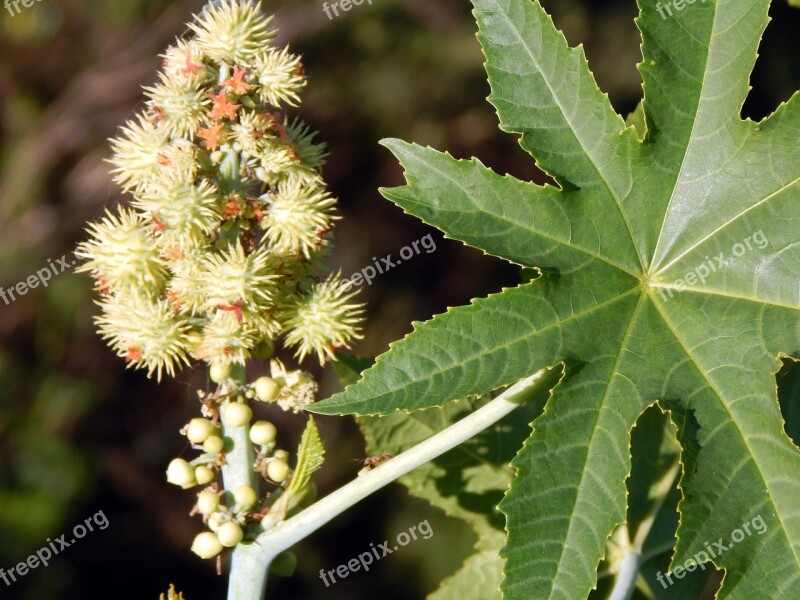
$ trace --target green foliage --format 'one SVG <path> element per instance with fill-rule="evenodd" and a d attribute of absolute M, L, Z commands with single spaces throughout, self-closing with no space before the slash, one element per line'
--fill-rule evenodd
<path fill-rule="evenodd" d="M 761 36 L 768 23 L 769 0 L 726 0 L 688 5 L 667 19 L 658 13 L 656 0 L 639 0 L 644 59 L 640 66 L 645 94 L 640 113 L 628 127 L 597 87 L 581 49 L 571 49 L 536 0 L 473 0 L 495 108 L 503 131 L 520 135 L 520 144 L 559 185 L 542 187 L 493 173 L 476 159 L 464 161 L 396 139 L 384 142 L 405 167 L 407 186 L 382 191 L 389 200 L 455 239 L 523 267 L 540 269 L 537 279 L 437 316 L 391 347 L 356 384 L 312 409 L 323 414 L 381 415 L 439 407 L 457 411 L 453 399 L 479 397 L 545 367 L 569 361 L 580 364 L 555 391 L 512 464 L 518 473 L 500 506 L 508 519 L 503 590 L 505 598 L 586 598 L 598 582 L 597 566 L 605 556 L 614 573 L 614 546 L 644 551 L 666 541 L 663 516 L 672 513 L 670 469 L 637 468 L 630 455 L 631 431 L 654 402 L 670 413 L 681 449 L 680 515 L 672 569 L 703 554 L 717 540 L 728 540 L 728 549 L 710 559 L 727 573 L 718 598 L 791 598 L 800 596 L 800 512 L 798 508 L 800 453 L 784 431 L 774 378 L 783 357 L 800 358 L 799 218 L 800 166 L 795 149 L 800 135 L 800 94 L 758 124 L 740 117 Z M 646 598 L 699 593 L 699 587 L 662 589 L 647 561 L 640 565 Z M 638 460 L 662 461 L 675 453 L 666 434 L 641 445 Z M 730 544 L 732 533 L 757 516 L 764 520 L 767 535 L 756 533 Z M 410 417 L 392 415 L 395 430 Z M 461 585 L 478 586 L 477 572 Z M 630 501 L 625 483 L 633 469 Z"/>
<path fill-rule="evenodd" d="M 322 466 L 325 456 L 325 449 L 318 430 L 315 420 L 310 417 L 303 434 L 298 449 L 297 465 L 289 489 L 290 495 L 303 496 L 308 492 L 312 483 L 312 475 Z"/>
<path fill-rule="evenodd" d="M 399 479 L 413 495 L 426 500 L 450 516 L 464 521 L 473 529 L 478 539 L 474 554 L 467 559 L 460 570 L 442 583 L 439 589 L 429 597 L 433 600 L 444 600 L 460 598 L 498 599 L 503 562 L 499 555 L 505 539 L 503 515 L 495 508 L 514 477 L 509 464 L 519 446 L 531 432 L 527 424 L 541 413 L 550 393 L 540 393 L 512 414 L 469 441 Z M 367 442 L 367 450 L 370 455 L 399 454 L 441 431 L 485 404 L 490 397 L 476 400 L 465 400 L 407 415 L 399 413 L 380 418 L 361 417 L 357 420 Z M 370 365 L 371 361 L 340 354 L 334 366 L 344 384 L 356 382 L 359 373 Z M 545 390 L 556 385 L 561 375 L 561 370 L 554 370 L 550 375 Z"/>

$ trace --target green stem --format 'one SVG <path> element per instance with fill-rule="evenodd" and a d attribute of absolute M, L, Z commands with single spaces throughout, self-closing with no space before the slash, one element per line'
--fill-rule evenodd
<path fill-rule="evenodd" d="M 524 402 L 543 385 L 549 385 L 549 380 L 545 376 L 550 369 L 544 369 L 520 381 L 496 398 L 478 410 L 434 436 L 401 454 L 383 463 L 332 493 L 296 515 L 263 533 L 252 543 L 239 545 L 233 557 L 236 564 L 232 567 L 228 600 L 263 600 L 267 569 L 277 555 L 293 546 L 366 497 L 414 469 L 427 463 L 471 438 L 507 415 Z"/>
<path fill-rule="evenodd" d="M 222 474 L 224 486 L 228 496 L 228 500 L 232 506 L 232 493 L 238 486 L 249 485 L 258 490 L 258 484 L 253 466 L 255 459 L 253 446 L 249 438 L 250 426 L 233 427 L 226 423 L 224 408 L 221 416 L 222 434 L 225 445 L 225 462 L 222 467 Z M 243 369 L 239 368 L 235 369 L 231 379 L 238 384 L 244 381 Z"/>

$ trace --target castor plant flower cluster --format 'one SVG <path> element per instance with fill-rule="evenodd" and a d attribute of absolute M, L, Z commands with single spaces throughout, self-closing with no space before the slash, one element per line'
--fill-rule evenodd
<path fill-rule="evenodd" d="M 182 431 L 197 456 L 176 458 L 167 466 L 167 481 L 186 489 L 200 487 L 194 513 L 201 515 L 208 529 L 197 536 L 191 549 L 202 558 L 212 558 L 277 524 L 312 491 L 311 474 L 321 466 L 324 450 L 313 419 L 309 420 L 293 462 L 288 451 L 277 446 L 277 430 L 270 421 L 253 421 L 252 403 L 271 404 L 298 414 L 314 401 L 318 386 L 311 375 L 272 359 L 270 375 L 246 384 L 243 366 L 249 358 L 270 358 L 280 341 L 301 361 L 311 355 L 323 363 L 359 337 L 363 309 L 337 275 L 325 275 L 322 261 L 330 247 L 337 205 L 320 175 L 326 152 L 307 124 L 288 118 L 284 110 L 298 105 L 306 80 L 299 56 L 271 44 L 276 32 L 257 1 L 221 0 L 207 6 L 189 25 L 191 33 L 166 50 L 156 83 L 146 88 L 143 111 L 125 125 L 112 143 L 114 179 L 133 199 L 88 227 L 89 239 L 79 245 L 80 270 L 92 274 L 99 296 L 98 330 L 118 355 L 151 377 L 174 376 L 194 359 L 208 364 L 215 391 L 199 393 L 202 416 L 192 419 Z"/>
<path fill-rule="evenodd" d="M 269 356 L 278 337 L 295 350 L 300 361 L 311 354 L 323 362 L 357 337 L 362 310 L 336 275 L 320 279 L 320 261 L 330 246 L 337 207 L 320 174 L 326 151 L 306 124 L 286 117 L 283 109 L 297 105 L 306 80 L 299 57 L 270 45 L 276 31 L 258 3 L 240 0 L 224 0 L 208 7 L 190 23 L 191 37 L 179 40 L 163 54 L 164 66 L 155 84 L 145 88 L 144 111 L 126 124 L 112 144 L 115 181 L 134 196 L 131 207 L 120 207 L 89 227 L 90 239 L 79 246 L 77 255 L 84 260 L 80 269 L 93 275 L 101 296 L 98 327 L 113 349 L 133 367 L 146 369 L 151 376 L 175 375 L 180 366 L 196 359 L 210 364 L 243 364 L 248 358 Z"/>

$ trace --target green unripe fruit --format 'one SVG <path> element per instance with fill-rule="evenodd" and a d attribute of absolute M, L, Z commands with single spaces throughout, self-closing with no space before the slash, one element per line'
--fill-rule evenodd
<path fill-rule="evenodd" d="M 259 359 L 265 360 L 271 358 L 274 352 L 274 347 L 271 341 L 267 340 L 264 340 L 255 347 L 252 352 L 253 357 Z"/>
<path fill-rule="evenodd" d="M 218 539 L 222 546 L 229 548 L 232 548 L 241 542 L 244 536 L 243 531 L 240 525 L 232 521 L 228 521 L 228 522 L 219 527 L 217 534 Z"/>
<path fill-rule="evenodd" d="M 212 482 L 215 478 L 215 474 L 213 470 L 208 467 L 204 465 L 199 465 L 201 466 L 196 467 L 194 471 L 195 479 L 199 485 L 206 485 Z"/>
<path fill-rule="evenodd" d="M 258 499 L 257 491 L 249 485 L 243 485 L 236 488 L 234 492 L 234 498 L 237 504 L 243 507 L 248 508 L 254 506 Z"/>
<path fill-rule="evenodd" d="M 217 535 L 211 532 L 203 532 L 196 536 L 192 545 L 191 549 L 195 554 L 204 559 L 214 558 L 222 552 L 223 546 L 217 536 Z"/>
<path fill-rule="evenodd" d="M 169 463 L 166 473 L 167 481 L 172 484 L 186 488 L 192 486 L 196 483 L 194 470 L 190 464 L 185 460 L 180 458 L 176 458 Z"/>
<path fill-rule="evenodd" d="M 289 452 L 285 450 L 279 450 L 275 450 L 273 454 L 274 458 L 288 462 L 289 456 Z"/>
<path fill-rule="evenodd" d="M 258 399 L 263 402 L 272 402 L 277 398 L 280 390 L 280 387 L 276 381 L 269 377 L 261 377 L 255 381 L 254 388 Z"/>
<path fill-rule="evenodd" d="M 186 427 L 186 435 L 190 442 L 194 444 L 201 444 L 210 436 L 214 433 L 216 428 L 210 420 L 203 418 L 193 418 Z"/>
<path fill-rule="evenodd" d="M 224 413 L 224 422 L 231 427 L 242 427 L 249 423 L 253 416 L 252 411 L 249 406 L 243 403 L 235 402 L 225 403 L 223 407 Z"/>
<path fill-rule="evenodd" d="M 220 383 L 226 380 L 230 377 L 231 373 L 231 368 L 230 364 L 215 363 L 210 366 L 209 372 L 210 378 L 214 383 Z"/>
<path fill-rule="evenodd" d="M 278 576 L 285 577 L 290 577 L 293 575 L 298 563 L 297 556 L 290 552 L 283 552 L 278 555 L 270 565 L 270 572 Z"/>
<path fill-rule="evenodd" d="M 258 421 L 252 425 L 250 432 L 250 438 L 253 443 L 258 445 L 265 446 L 274 442 L 277 434 L 277 429 L 272 423 L 265 421 Z"/>
<path fill-rule="evenodd" d="M 267 474 L 269 478 L 277 483 L 282 483 L 288 477 L 289 471 L 289 465 L 283 460 L 278 459 L 270 462 L 267 467 Z"/>
<path fill-rule="evenodd" d="M 207 438 L 203 444 L 203 447 L 206 453 L 217 455 L 222 451 L 224 447 L 224 442 L 222 438 L 218 436 L 214 435 Z"/>
<path fill-rule="evenodd" d="M 207 490 L 198 494 L 197 508 L 200 514 L 207 516 L 211 515 L 219 508 L 220 502 L 219 496 L 215 491 Z"/>

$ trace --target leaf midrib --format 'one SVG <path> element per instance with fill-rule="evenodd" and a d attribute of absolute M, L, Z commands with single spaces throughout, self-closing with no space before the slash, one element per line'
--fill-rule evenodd
<path fill-rule="evenodd" d="M 792 181 L 783 185 L 757 202 L 748 206 L 722 224 L 702 238 L 698 240 L 665 265 L 661 266 L 654 274 L 654 277 L 664 272 L 670 267 L 682 258 L 698 248 L 706 241 L 710 239 L 715 235 L 757 208 L 776 198 L 784 192 L 800 182 L 800 176 Z"/>
<path fill-rule="evenodd" d="M 612 381 L 617 374 L 618 367 L 621 361 L 626 344 L 630 338 L 636 322 L 636 318 L 641 311 L 642 306 L 647 296 L 642 293 L 635 308 L 631 313 L 631 317 L 626 327 L 625 333 L 620 342 L 619 350 L 614 365 L 610 370 L 610 374 L 600 406 L 599 410 L 594 411 L 595 419 L 587 448 L 591 448 L 596 434 L 601 412 L 609 398 L 609 391 Z M 578 520 L 576 517 L 578 501 L 573 503 L 573 508 L 569 520 L 569 526 L 564 539 L 569 540 Z M 589 471 L 586 467 L 589 463 L 590 451 L 585 454 L 584 466 L 581 470 L 581 476 L 576 489 L 582 489 L 584 480 L 588 477 Z M 564 543 L 558 558 L 559 566 L 568 544 Z M 556 587 L 557 582 L 553 581 L 550 598 L 552 596 L 552 592 Z M 556 581 L 563 570 L 559 568 L 556 574 Z M 597 570 L 597 565 L 595 565 L 595 573 Z M 580 493 L 576 494 L 576 500 Z M 568 591 L 558 587 L 563 591 Z"/>
<path fill-rule="evenodd" d="M 480 353 L 474 355 L 467 360 L 458 364 L 462 365 L 480 359 L 485 356 L 506 348 L 532 336 L 536 336 L 555 328 L 560 328 L 565 324 L 591 314 L 623 300 L 634 293 L 642 293 L 639 285 L 631 289 L 615 296 L 601 303 L 592 305 L 590 308 L 571 314 L 568 318 L 560 319 L 551 324 L 508 341 L 500 346 L 494 346 L 485 349 Z M 408 385 L 383 390 L 378 394 L 374 394 L 367 398 L 355 401 L 349 401 L 345 403 L 351 405 L 355 402 L 361 404 L 378 399 L 383 396 L 394 394 L 408 387 Z M 450 366 L 443 369 L 438 369 L 427 374 L 426 379 L 430 380 L 456 367 Z M 383 363 L 377 362 L 364 373 L 364 377 L 373 369 L 377 368 Z M 345 402 L 339 401 L 327 406 L 334 408 Z M 527 285 L 532 286 L 540 284 L 539 279 Z M 443 398 L 438 395 L 428 393 L 433 396 Z M 364 416 L 374 416 L 375 413 Z M 474 303 L 469 307 L 476 307 Z M 452 398 L 446 399 L 453 402 Z M 422 410 L 413 408 L 410 410 Z M 346 391 L 339 394 L 348 393 Z M 499 295 L 507 292 L 501 292 Z"/>
<path fill-rule="evenodd" d="M 678 334 L 678 328 L 674 327 L 667 315 L 662 309 L 660 302 L 652 301 L 672 336 L 694 365 L 701 378 L 705 380 L 720 402 L 728 416 L 728 421 L 733 424 L 758 471 L 769 499 L 775 510 L 775 515 L 780 523 L 780 531 L 784 533 L 786 541 L 792 552 L 795 562 L 800 572 L 800 557 L 789 536 L 773 492 L 764 475 L 764 470 L 756 455 L 743 432 L 739 423 L 733 416 L 723 394 L 714 381 L 709 376 L 699 360 L 684 341 Z"/>

